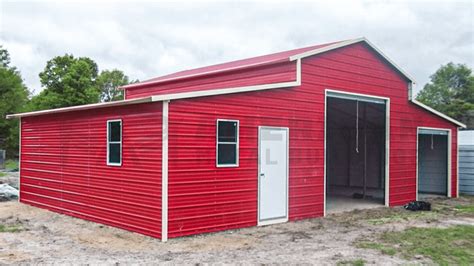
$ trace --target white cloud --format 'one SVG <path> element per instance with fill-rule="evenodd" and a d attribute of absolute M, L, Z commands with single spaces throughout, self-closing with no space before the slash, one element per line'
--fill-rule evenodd
<path fill-rule="evenodd" d="M 38 75 L 50 58 L 68 53 L 78 56 L 87 56 L 96 61 L 101 69 L 117 68 L 123 70 L 132 78 L 142 80 L 185 69 L 325 42 L 362 36 L 367 37 L 417 80 L 419 89 L 440 65 L 449 62 L 466 63 L 472 67 L 474 63 L 473 30 L 473 4 L 469 1 L 440 2 L 422 1 L 347 1 L 301 2 L 294 3 L 277 1 L 257 3 L 249 2 L 199 2 L 191 4 L 187 2 L 72 2 L 27 2 L 9 1 L 0 3 L 0 41 L 10 52 L 13 64 L 21 71 L 27 85 L 37 93 L 41 90 Z"/>

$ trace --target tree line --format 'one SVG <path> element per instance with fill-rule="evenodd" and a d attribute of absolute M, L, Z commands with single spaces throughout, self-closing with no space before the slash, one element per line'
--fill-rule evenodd
<path fill-rule="evenodd" d="M 37 95 L 32 95 L 30 90 L 25 85 L 19 71 L 11 65 L 9 52 L 0 45 L 0 149 L 6 149 L 9 157 L 15 156 L 18 152 L 18 120 L 5 120 L 7 114 L 57 108 L 101 102 L 123 100 L 123 92 L 118 87 L 139 81 L 138 80 L 130 81 L 128 76 L 123 71 L 115 69 L 99 71 L 98 65 L 91 59 L 86 57 L 75 57 L 70 54 L 55 57 L 48 61 L 43 71 L 39 75 L 43 90 Z M 430 76 L 430 80 L 417 95 L 416 99 L 447 115 L 468 125 L 468 128 L 474 128 L 474 77 L 470 68 L 464 64 L 449 63 L 440 67 L 434 74 Z"/>
<path fill-rule="evenodd" d="M 117 88 L 131 83 L 138 82 L 138 80 L 131 81 L 123 71 L 117 69 L 100 71 L 96 61 L 86 57 L 75 57 L 70 54 L 55 57 L 48 61 L 43 71 L 38 74 L 43 90 L 38 94 L 34 96 L 24 83 L 20 73 L 16 67 L 12 66 L 9 52 L 0 45 L 0 149 L 6 149 L 8 158 L 14 157 L 18 153 L 19 135 L 17 119 L 8 120 L 4 117 L 9 114 L 42 110 L 102 102 L 114 101 L 123 99 L 123 92 Z"/>

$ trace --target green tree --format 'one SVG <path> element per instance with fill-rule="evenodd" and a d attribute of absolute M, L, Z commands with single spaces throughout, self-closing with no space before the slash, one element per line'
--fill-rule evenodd
<path fill-rule="evenodd" d="M 456 119 L 464 122 L 469 120 L 469 116 L 473 115 L 474 109 L 474 77 L 470 68 L 463 64 L 458 64 L 448 63 L 447 65 L 443 65 L 430 77 L 431 81 L 425 85 L 423 89 L 419 93 L 416 98 L 419 101 L 431 107 Z"/>
<path fill-rule="evenodd" d="M 10 66 L 10 57 L 8 51 L 1 46 L 0 47 L 0 149 L 6 149 L 8 157 L 12 157 L 17 153 L 19 141 L 18 136 L 18 120 L 15 119 L 11 120 L 4 119 L 7 114 L 22 112 L 28 99 L 29 92 L 27 88 L 23 83 L 22 77 L 15 67 Z"/>
<path fill-rule="evenodd" d="M 41 93 L 33 97 L 30 104 L 30 110 L 37 110 L 57 108 L 71 106 L 94 103 L 99 101 L 100 91 L 96 81 L 98 74 L 98 66 L 92 59 L 85 57 L 76 58 L 72 55 L 67 54 L 63 56 L 58 56 L 48 61 L 44 70 L 39 75 L 41 83 L 44 89 Z"/>
<path fill-rule="evenodd" d="M 123 91 L 119 89 L 119 87 L 125 85 L 129 84 L 129 78 L 120 70 L 115 69 L 113 70 L 106 70 L 102 71 L 97 79 L 97 83 L 100 90 L 101 90 L 100 99 L 103 102 L 107 102 L 119 100 L 123 100 Z"/>

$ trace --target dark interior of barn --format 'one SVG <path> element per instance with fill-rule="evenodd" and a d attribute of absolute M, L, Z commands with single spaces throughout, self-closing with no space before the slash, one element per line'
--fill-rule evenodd
<path fill-rule="evenodd" d="M 386 117 L 386 105 L 378 102 L 362 101 L 327 97 L 327 116 L 326 135 L 327 139 L 326 156 L 327 175 L 326 186 L 326 204 L 328 212 L 335 212 L 353 209 L 376 207 L 384 204 L 385 172 L 386 127 L 385 123 Z"/>

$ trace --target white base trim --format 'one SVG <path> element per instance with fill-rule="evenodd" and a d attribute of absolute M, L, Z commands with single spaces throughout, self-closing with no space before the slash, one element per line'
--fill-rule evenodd
<path fill-rule="evenodd" d="M 271 219 L 271 220 L 258 221 L 258 226 L 262 226 L 275 224 L 288 222 L 289 221 L 288 217 L 284 217 L 286 218 Z"/>

